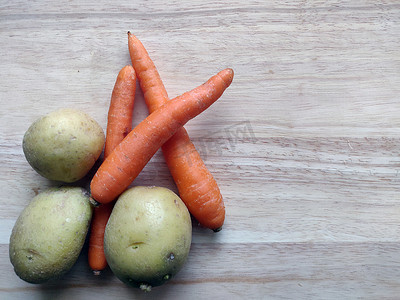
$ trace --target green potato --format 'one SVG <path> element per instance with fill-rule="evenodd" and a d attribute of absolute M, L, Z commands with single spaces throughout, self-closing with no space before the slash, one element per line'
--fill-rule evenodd
<path fill-rule="evenodd" d="M 118 198 L 106 227 L 104 239 L 104 248 L 107 261 L 112 271 L 120 280 L 129 285 L 149 291 L 152 287 L 161 285 L 176 275 L 186 262 L 190 248 L 192 235 L 192 227 L 190 215 L 183 201 L 173 192 L 167 188 L 157 187 L 138 187 L 129 188 Z"/>
<path fill-rule="evenodd" d="M 29 163 L 39 174 L 48 179 L 65 182 L 74 182 L 84 177 L 93 166 L 102 152 L 105 141 L 105 135 L 100 125 L 86 113 L 73 109 L 59 109 L 44 116 L 35 121 L 29 128 L 25 134 L 23 140 L 23 150 L 26 158 Z"/>
<path fill-rule="evenodd" d="M 60 188 L 51 188 L 35 196 L 28 206 L 24 209 L 14 225 L 10 238 L 9 251 L 10 260 L 14 268 L 15 273 L 22 279 L 30 283 L 42 283 L 50 279 L 58 278 L 67 272 L 75 263 L 82 249 L 88 230 L 92 214 L 92 207 L 88 193 L 81 187 L 62 187 Z"/>

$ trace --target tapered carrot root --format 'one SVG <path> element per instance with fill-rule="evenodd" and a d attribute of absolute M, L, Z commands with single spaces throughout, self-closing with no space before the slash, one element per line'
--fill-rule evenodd
<path fill-rule="evenodd" d="M 104 156 L 107 157 L 132 129 L 132 124 L 134 101 L 136 89 L 136 74 L 134 68 L 130 64 L 121 69 L 117 77 L 112 94 L 110 104 L 108 115 L 107 126 L 106 140 L 104 152 Z"/>
<path fill-rule="evenodd" d="M 176 184 L 181 198 L 188 208 L 190 212 L 202 226 L 215 230 L 219 230 L 223 225 L 225 217 L 225 211 L 224 202 L 218 186 L 212 175 L 205 165 L 185 129 L 183 127 L 161 147 L 167 164 L 173 178 Z M 168 101 L 168 95 L 158 72 L 154 64 L 144 46 L 136 36 L 128 32 L 128 43 L 132 64 L 135 69 L 144 95 L 145 101 L 150 113 L 151 113 Z"/>
<path fill-rule="evenodd" d="M 169 169 L 178 189 L 180 197 L 184 202 L 191 213 L 202 226 L 218 231 L 221 229 L 225 219 L 225 208 L 222 195 L 215 179 L 205 165 L 199 154 L 196 150 L 185 129 L 182 128 L 162 146 L 162 150 Z"/>
<path fill-rule="evenodd" d="M 225 69 L 209 79 L 208 81 L 195 89 L 171 100 L 157 109 L 135 127 L 104 161 L 94 176 L 91 182 L 91 193 L 93 198 L 100 203 L 106 203 L 110 202 L 119 196 L 132 182 L 138 175 L 150 159 L 165 142 L 174 135 L 174 133 L 188 121 L 205 110 L 219 98 L 232 81 L 233 77 L 233 69 Z"/>
<path fill-rule="evenodd" d="M 114 149 L 125 137 L 131 130 L 136 87 L 136 75 L 133 67 L 128 65 L 121 69 L 117 77 L 112 93 L 108 115 L 106 140 L 104 152 L 104 156 L 106 159 Z M 90 233 L 88 255 L 88 259 L 89 265 L 96 275 L 100 274 L 100 271 L 107 267 L 107 263 L 104 251 L 104 236 L 105 228 L 112 211 L 114 203 L 112 202 L 107 204 L 101 205 L 94 209 Z"/>
<path fill-rule="evenodd" d="M 104 250 L 104 234 L 106 225 L 113 208 L 115 202 L 110 202 L 112 203 L 104 204 L 99 206 L 94 209 L 89 240 L 88 259 L 89 266 L 93 270 L 95 275 L 99 275 L 100 271 L 104 270 L 108 266 L 107 261 L 105 257 Z"/>

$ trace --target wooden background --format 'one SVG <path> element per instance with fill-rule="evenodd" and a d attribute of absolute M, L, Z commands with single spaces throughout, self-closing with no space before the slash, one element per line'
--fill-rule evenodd
<path fill-rule="evenodd" d="M 398 299 L 400 292 L 400 51 L 400 4 L 397 0 L 315 1 L 154 1 L 4 1 L 0 2 L 0 142 L 0 299 L 147 299 L 158 297 L 177 299 Z M 223 68 L 231 67 L 236 71 L 233 83 L 217 103 L 186 126 L 193 141 L 218 182 L 225 199 L 227 216 L 223 231 L 216 234 L 193 223 L 193 243 L 188 261 L 184 268 L 170 283 L 147 294 L 125 286 L 108 270 L 100 277 L 93 277 L 88 267 L 85 247 L 76 265 L 62 280 L 41 285 L 31 285 L 20 280 L 14 273 L 8 257 L 9 236 L 15 220 L 34 195 L 55 183 L 42 178 L 31 169 L 24 157 L 21 145 L 23 134 L 34 120 L 43 114 L 62 107 L 74 107 L 87 111 L 105 128 L 110 95 L 118 72 L 129 60 L 126 31 L 131 30 L 144 42 L 160 73 L 171 98 L 195 87 Z M 176 190 L 161 154 L 157 153 L 133 184 L 138 185 L 160 185 Z M 139 122 L 148 114 L 139 88 L 135 106 L 134 124 Z"/>

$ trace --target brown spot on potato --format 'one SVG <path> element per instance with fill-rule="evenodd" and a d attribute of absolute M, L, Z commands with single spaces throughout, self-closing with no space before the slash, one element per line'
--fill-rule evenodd
<path fill-rule="evenodd" d="M 41 256 L 41 254 L 37 251 L 33 249 L 30 248 L 28 249 L 23 250 L 26 252 L 26 256 L 28 260 L 34 260 L 32 259 L 36 256 Z"/>
<path fill-rule="evenodd" d="M 171 261 L 172 261 L 176 258 L 175 257 L 174 253 L 171 252 L 168 256 L 168 260 Z"/>
<path fill-rule="evenodd" d="M 135 242 L 129 245 L 128 248 L 130 248 L 134 250 L 139 248 L 140 245 L 144 244 L 144 242 L 139 241 L 141 242 Z"/>

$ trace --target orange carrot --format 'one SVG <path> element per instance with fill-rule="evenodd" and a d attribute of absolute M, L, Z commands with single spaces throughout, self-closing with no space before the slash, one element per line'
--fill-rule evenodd
<path fill-rule="evenodd" d="M 93 214 L 89 239 L 88 260 L 89 265 L 95 275 L 100 275 L 101 271 L 107 267 L 107 261 L 105 257 L 104 250 L 104 236 L 105 228 L 112 211 L 114 205 L 114 201 L 109 203 L 105 204 L 95 207 Z"/>
<path fill-rule="evenodd" d="M 173 178 L 177 186 L 180 196 L 188 208 L 190 212 L 202 226 L 212 229 L 215 231 L 221 230 L 225 217 L 225 209 L 223 199 L 218 186 L 212 175 L 205 165 L 185 129 L 183 127 L 178 130 L 176 134 L 171 138 L 161 147 L 167 164 Z M 168 101 L 168 95 L 158 72 L 154 64 L 145 48 L 139 39 L 128 31 L 128 43 L 132 64 L 135 69 L 144 95 L 145 101 L 150 113 L 154 111 Z"/>
<path fill-rule="evenodd" d="M 134 68 L 128 65 L 120 70 L 112 94 L 108 115 L 106 139 L 104 152 L 104 156 L 107 157 L 132 129 L 132 122 L 134 102 L 136 87 L 136 76 Z"/>
<path fill-rule="evenodd" d="M 205 110 L 221 96 L 224 91 L 230 84 L 233 78 L 233 69 L 225 69 L 209 79 L 206 83 L 169 101 L 165 104 L 153 112 L 135 127 L 104 161 L 94 176 L 91 182 L 91 194 L 94 199 L 101 203 L 109 203 L 118 197 L 132 182 L 138 175 L 150 159 L 167 140 L 172 137 L 174 133 L 188 121 Z"/>
<path fill-rule="evenodd" d="M 136 86 L 136 75 L 133 67 L 128 65 L 121 69 L 119 73 L 112 93 L 108 116 L 106 140 L 104 153 L 104 157 L 107 158 L 112 151 L 124 138 L 131 130 Z M 99 275 L 101 270 L 107 268 L 107 263 L 104 252 L 104 234 L 106 225 L 115 203 L 113 202 L 107 204 L 101 205 L 94 209 L 89 241 L 88 258 L 89 265 L 94 272 L 95 275 Z"/>

